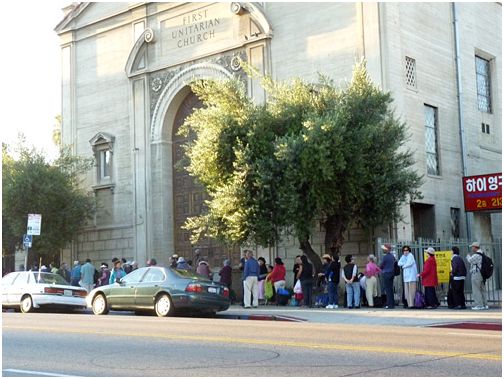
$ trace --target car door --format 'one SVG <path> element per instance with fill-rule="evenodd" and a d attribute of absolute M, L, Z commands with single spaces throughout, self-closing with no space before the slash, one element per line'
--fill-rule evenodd
<path fill-rule="evenodd" d="M 29 275 L 34 275 L 30 272 L 20 272 L 18 276 L 15 278 L 7 293 L 7 301 L 11 304 L 20 304 L 21 296 L 28 291 L 28 281 Z"/>
<path fill-rule="evenodd" d="M 135 303 L 138 308 L 153 308 L 153 298 L 158 291 L 162 284 L 166 279 L 166 275 L 163 268 L 159 267 L 151 267 L 147 272 L 141 281 L 137 286 L 136 292 Z"/>
<path fill-rule="evenodd" d="M 118 309 L 133 309 L 135 305 L 135 295 L 136 287 L 142 276 L 145 274 L 146 268 L 140 268 L 123 277 L 118 284 L 111 288 L 109 293 L 107 299 L 111 307 Z"/>

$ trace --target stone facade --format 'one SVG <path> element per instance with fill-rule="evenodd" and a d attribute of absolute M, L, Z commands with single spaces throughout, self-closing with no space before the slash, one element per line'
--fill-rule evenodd
<path fill-rule="evenodd" d="M 349 230 L 343 250 L 363 257 L 373 250 L 373 239 L 379 236 L 410 240 L 418 236 L 423 222 L 433 238 L 453 238 L 452 208 L 460 211 L 460 238 L 467 234 L 461 183 L 463 170 L 458 121 L 457 70 L 455 58 L 454 10 L 458 16 L 462 89 L 462 111 L 465 134 L 467 175 L 501 171 L 501 4 L 493 3 L 441 3 L 120 3 L 119 3 L 83 3 L 67 9 L 67 14 L 56 29 L 61 38 L 63 71 L 62 142 L 72 146 L 76 154 L 88 157 L 94 153 L 90 142 L 103 132 L 111 136 L 111 162 L 96 149 L 97 171 L 89 173 L 85 184 L 94 190 L 101 206 L 96 219 L 79 237 L 72 247 L 72 258 L 90 258 L 96 262 L 118 256 L 135 259 L 142 263 L 153 255 L 163 264 L 174 251 L 172 131 L 175 115 L 189 91 L 187 84 L 194 78 L 239 78 L 246 81 L 249 95 L 258 102 L 264 101 L 264 93 L 255 81 L 246 78 L 236 64 L 236 58 L 242 58 L 275 79 L 284 80 L 297 76 L 316 81 L 318 73 L 324 73 L 342 84 L 350 79 L 354 63 L 365 57 L 372 79 L 383 88 L 392 92 L 397 115 L 408 125 L 411 137 L 407 147 L 414 152 L 417 170 L 424 175 L 423 198 L 417 205 L 403 207 L 404 221 L 375 231 L 375 235 L 369 236 L 356 229 Z M 426 175 L 425 104 L 437 108 L 439 175 Z M 479 112 L 476 96 L 475 54 L 488 59 L 491 65 L 492 113 Z M 467 215 L 474 238 L 500 237 L 501 213 Z M 299 251 L 295 239 L 286 237 L 278 246 L 256 249 L 270 261 L 277 255 L 284 257 L 288 268 Z M 314 247 L 322 253 L 323 231 L 317 230 L 312 239 Z M 481 133 L 481 122 L 491 125 L 490 134 Z M 412 81 L 411 64 L 416 65 Z"/>

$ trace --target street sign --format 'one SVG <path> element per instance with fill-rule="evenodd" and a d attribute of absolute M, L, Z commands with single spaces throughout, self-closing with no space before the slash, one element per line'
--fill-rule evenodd
<path fill-rule="evenodd" d="M 32 235 L 27 235 L 26 233 L 23 237 L 23 245 L 26 247 L 31 248 L 32 246 Z"/>
<path fill-rule="evenodd" d="M 41 214 L 28 214 L 28 216 L 27 235 L 40 235 L 41 227 L 41 218 L 42 218 Z"/>

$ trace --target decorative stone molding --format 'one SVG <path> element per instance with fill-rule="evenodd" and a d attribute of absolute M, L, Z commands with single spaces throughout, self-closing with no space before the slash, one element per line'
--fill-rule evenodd
<path fill-rule="evenodd" d="M 151 143 L 157 143 L 162 142 L 162 135 L 165 115 L 173 99 L 182 89 L 190 84 L 194 79 L 230 79 L 234 76 L 230 72 L 220 65 L 212 63 L 197 63 L 199 64 L 192 65 L 182 70 L 174 75 L 163 90 L 156 104 L 153 114 L 151 126 Z"/>
<path fill-rule="evenodd" d="M 115 139 L 115 137 L 108 133 L 102 132 L 98 132 L 94 137 L 89 140 L 89 142 L 94 152 L 101 149 L 106 149 L 110 151 L 113 151 L 113 147 Z"/>
<path fill-rule="evenodd" d="M 230 8 L 232 13 L 236 14 L 237 15 L 241 15 L 245 13 L 246 11 L 239 2 L 232 2 Z"/>
<path fill-rule="evenodd" d="M 241 69 L 240 60 L 247 61 L 247 56 L 245 50 L 240 50 L 228 54 L 216 56 L 209 60 L 203 61 L 197 61 L 196 64 L 215 64 L 223 67 L 234 77 L 246 82 L 246 73 Z M 157 72 L 151 76 L 149 81 L 151 90 L 150 97 L 151 102 L 150 105 L 151 114 L 152 116 L 162 91 L 162 89 L 178 74 L 192 65 L 188 64 L 187 65 L 183 65 L 175 69 L 169 69 Z"/>
<path fill-rule="evenodd" d="M 138 38 L 135 44 L 130 52 L 128 59 L 125 66 L 125 71 L 128 78 L 129 78 L 146 70 L 144 69 L 138 70 L 137 67 L 138 63 L 144 55 L 146 46 L 146 44 L 154 42 L 154 34 L 153 29 L 147 28 Z M 148 67 L 147 62 L 145 62 L 145 67 Z"/>

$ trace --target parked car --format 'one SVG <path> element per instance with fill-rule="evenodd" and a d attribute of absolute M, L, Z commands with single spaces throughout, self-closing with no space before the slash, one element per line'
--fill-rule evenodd
<path fill-rule="evenodd" d="M 51 273 L 41 272 L 23 271 L 25 272 L 13 272 L 6 275 L 2 278 L 2 308 L 10 308 L 19 309 L 24 313 L 29 312 L 36 308 L 44 307 L 51 308 L 85 308 L 87 291 L 81 287 L 72 286 L 60 275 Z"/>
<path fill-rule="evenodd" d="M 197 312 L 211 314 L 228 309 L 230 304 L 229 289 L 225 286 L 213 282 L 190 271 L 161 267 L 144 267 L 136 270 L 125 276 L 117 283 L 99 287 L 91 291 L 86 299 L 88 305 L 96 315 L 107 314 L 110 309 L 115 310 L 153 311 L 160 317 L 172 315 L 176 312 L 180 313 Z"/>

